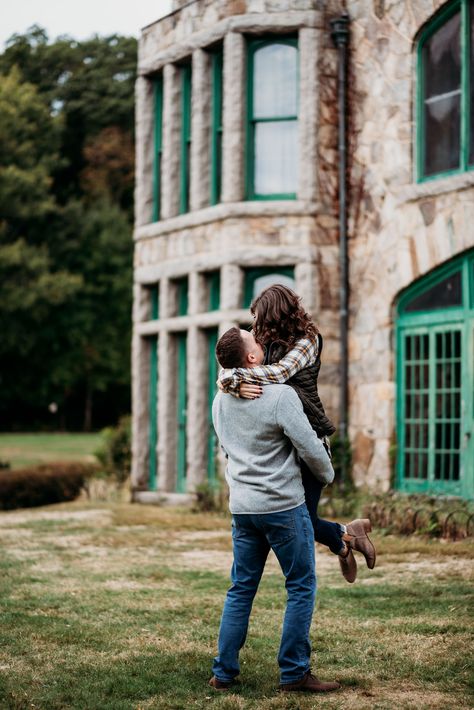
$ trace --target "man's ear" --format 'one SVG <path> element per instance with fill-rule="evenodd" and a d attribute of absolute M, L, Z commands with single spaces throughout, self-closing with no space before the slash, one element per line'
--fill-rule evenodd
<path fill-rule="evenodd" d="M 247 353 L 246 357 L 247 361 L 251 364 L 255 364 L 257 360 L 255 354 L 251 353 Z"/>

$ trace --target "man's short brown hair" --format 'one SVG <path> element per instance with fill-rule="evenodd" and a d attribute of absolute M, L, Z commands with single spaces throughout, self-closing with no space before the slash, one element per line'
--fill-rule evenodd
<path fill-rule="evenodd" d="M 245 344 L 240 332 L 240 328 L 232 327 L 221 336 L 216 346 L 216 356 L 219 363 L 223 368 L 232 368 L 245 366 L 246 349 Z"/>

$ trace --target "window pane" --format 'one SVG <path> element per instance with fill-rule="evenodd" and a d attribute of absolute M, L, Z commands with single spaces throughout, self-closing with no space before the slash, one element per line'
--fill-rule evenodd
<path fill-rule="evenodd" d="M 447 93 L 460 88 L 461 76 L 460 32 L 461 17 L 459 11 L 449 19 L 423 46 L 423 52 L 425 99 Z"/>
<path fill-rule="evenodd" d="M 283 116 L 292 116 L 297 114 L 297 64 L 298 52 L 296 47 L 284 44 L 271 44 L 263 47 L 255 52 L 254 57 L 253 100 L 253 118 L 263 118 Z"/>
<path fill-rule="evenodd" d="M 434 99 L 429 103 L 425 101 L 425 158 L 424 175 L 430 175 L 444 171 L 458 168 L 460 164 L 460 91 L 453 95 Z"/>
<path fill-rule="evenodd" d="M 461 270 L 446 278 L 412 300 L 405 308 L 405 312 L 410 312 L 426 310 L 433 310 L 453 306 L 462 306 L 462 283 Z"/>
<path fill-rule="evenodd" d="M 295 282 L 293 278 L 276 273 L 260 276 L 259 278 L 255 279 L 253 286 L 253 291 L 252 300 L 258 296 L 265 289 L 275 284 L 280 284 L 286 286 L 294 291 L 295 291 Z"/>
<path fill-rule="evenodd" d="M 296 121 L 285 121 L 283 122 L 259 123 L 255 125 L 255 194 L 260 195 L 289 194 L 297 193 L 298 168 L 298 125 Z"/>
<path fill-rule="evenodd" d="M 425 155 L 424 174 L 429 175 L 459 167 L 460 161 L 460 113 L 461 91 L 461 61 L 460 30 L 461 16 L 459 12 L 452 17 L 424 44 L 422 52 L 424 89 Z"/>

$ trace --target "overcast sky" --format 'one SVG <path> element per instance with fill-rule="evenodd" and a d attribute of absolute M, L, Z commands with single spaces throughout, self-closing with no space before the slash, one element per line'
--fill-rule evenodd
<path fill-rule="evenodd" d="M 46 29 L 51 40 L 65 33 L 77 39 L 83 39 L 95 34 L 104 35 L 117 34 L 138 36 L 141 28 L 171 11 L 171 0 L 9 0 L 3 0 L 2 18 L 0 24 L 0 51 L 3 51 L 6 40 L 14 33 L 24 33 L 32 24 L 37 24 Z"/>

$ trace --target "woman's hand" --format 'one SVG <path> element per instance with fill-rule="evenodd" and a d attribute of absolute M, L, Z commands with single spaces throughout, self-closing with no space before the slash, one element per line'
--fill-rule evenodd
<path fill-rule="evenodd" d="M 252 399 L 259 398 L 262 393 L 262 386 L 254 384 L 250 384 L 243 382 L 240 385 L 239 393 L 241 398 Z"/>

